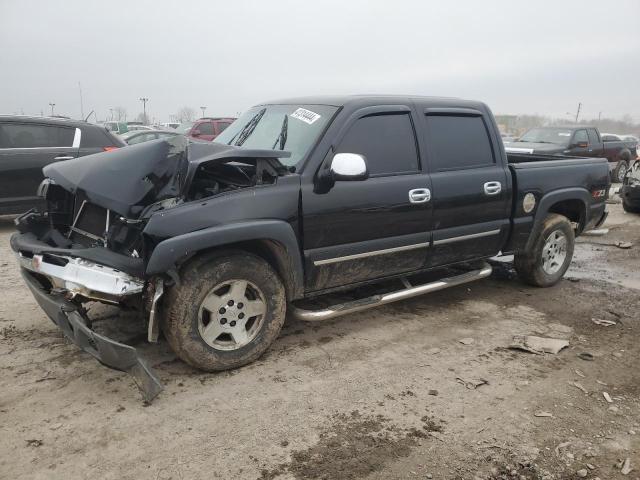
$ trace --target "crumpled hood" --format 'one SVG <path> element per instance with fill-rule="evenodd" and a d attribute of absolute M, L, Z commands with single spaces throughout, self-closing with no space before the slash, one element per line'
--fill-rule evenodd
<path fill-rule="evenodd" d="M 509 144 L 504 146 L 507 152 L 518 153 L 547 153 L 545 154 L 561 153 L 568 148 L 561 145 L 546 143 L 518 142 L 509 142 Z"/>
<path fill-rule="evenodd" d="M 43 170 L 44 175 L 66 190 L 74 194 L 81 191 L 90 202 L 113 211 L 127 218 L 136 219 L 146 207 L 162 200 L 180 196 L 186 191 L 197 167 L 203 162 L 233 158 L 269 158 L 283 168 L 276 159 L 290 156 L 290 153 L 277 150 L 254 150 L 210 142 L 195 141 L 182 136 L 175 136 L 170 138 L 152 141 L 48 165 Z"/>

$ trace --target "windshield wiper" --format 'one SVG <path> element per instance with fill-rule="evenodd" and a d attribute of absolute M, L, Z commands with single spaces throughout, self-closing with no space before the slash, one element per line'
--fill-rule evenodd
<path fill-rule="evenodd" d="M 275 150 L 276 145 L 277 145 L 279 141 L 279 150 L 283 150 L 287 140 L 288 126 L 288 115 L 285 113 L 280 132 L 273 145 L 271 150 Z"/>
<path fill-rule="evenodd" d="M 263 116 L 266 111 L 265 107 L 253 116 L 237 134 L 233 136 L 227 144 L 231 145 L 237 136 L 237 139 L 234 145 L 241 146 L 253 132 Z"/>

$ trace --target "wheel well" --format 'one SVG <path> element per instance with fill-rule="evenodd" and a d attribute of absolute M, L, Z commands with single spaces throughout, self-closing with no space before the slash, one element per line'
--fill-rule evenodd
<path fill-rule="evenodd" d="M 571 200 L 564 200 L 556 203 L 551 206 L 548 211 L 550 213 L 554 213 L 562 215 L 568 218 L 572 222 L 576 223 L 578 227 L 577 229 L 578 233 L 582 232 L 586 221 L 586 213 L 584 204 L 581 200 L 573 199 Z"/>
<path fill-rule="evenodd" d="M 199 251 L 194 256 L 190 257 L 187 261 L 193 260 L 193 258 L 221 250 L 242 250 L 260 257 L 266 261 L 279 275 L 284 285 L 288 301 L 298 298 L 303 285 L 298 285 L 303 279 L 296 280 L 295 267 L 285 247 L 277 241 L 265 239 L 226 244 Z"/>

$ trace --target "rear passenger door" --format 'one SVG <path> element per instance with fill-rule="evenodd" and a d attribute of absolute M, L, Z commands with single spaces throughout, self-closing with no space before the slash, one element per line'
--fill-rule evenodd
<path fill-rule="evenodd" d="M 421 172 L 412 113 L 408 106 L 385 106 L 381 107 L 368 107 L 352 115 L 337 139 L 335 150 L 329 152 L 327 160 L 337 153 L 351 153 L 364 155 L 371 176 L 365 181 L 339 181 L 327 192 L 317 194 L 312 185 L 303 185 L 302 196 L 304 253 L 306 264 L 306 290 L 317 291 L 422 269 L 429 244 L 431 205 L 427 198 L 414 193 L 419 189 L 425 196 L 430 188 L 429 176 Z"/>
<path fill-rule="evenodd" d="M 431 175 L 433 214 L 432 221 L 433 247 L 429 251 L 426 263 L 429 267 L 437 266 L 494 255 L 498 253 L 509 230 L 510 216 L 511 183 L 496 149 L 497 141 L 480 111 L 469 109 L 427 109 L 423 118 L 422 141 L 428 153 L 429 170 Z"/>
<path fill-rule="evenodd" d="M 80 130 L 73 127 L 32 123 L 21 123 L 8 122 L 0 124 L 0 201 L 4 206 L 17 205 L 24 205 L 27 210 L 38 198 L 36 194 L 37 189 L 43 178 L 42 168 L 53 162 L 76 158 L 78 154 L 80 138 Z"/>

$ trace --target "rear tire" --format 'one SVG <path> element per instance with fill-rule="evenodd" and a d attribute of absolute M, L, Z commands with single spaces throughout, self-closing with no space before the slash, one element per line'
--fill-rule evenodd
<path fill-rule="evenodd" d="M 570 265 L 574 250 L 575 236 L 570 221 L 564 216 L 557 214 L 548 214 L 543 223 L 542 228 L 531 234 L 537 236 L 533 240 L 531 251 L 515 253 L 514 266 L 521 280 L 531 285 L 541 287 L 547 287 L 555 285 L 563 276 Z"/>
<path fill-rule="evenodd" d="M 285 320 L 286 300 L 285 290 L 279 276 L 265 260 L 248 252 L 224 251 L 198 257 L 181 270 L 181 281 L 167 292 L 163 302 L 166 306 L 163 322 L 163 330 L 170 345 L 178 357 L 190 365 L 206 371 L 217 371 L 236 368 L 252 362 L 259 358 L 277 337 Z"/>
<path fill-rule="evenodd" d="M 629 167 L 627 160 L 620 160 L 617 164 L 613 172 L 612 176 L 612 180 L 617 183 L 622 183 L 625 175 Z"/>

